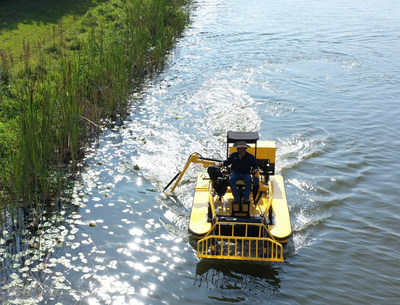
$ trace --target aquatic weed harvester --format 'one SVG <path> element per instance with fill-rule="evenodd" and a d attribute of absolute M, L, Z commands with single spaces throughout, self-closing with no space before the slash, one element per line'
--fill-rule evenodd
<path fill-rule="evenodd" d="M 201 164 L 208 170 L 198 174 L 196 183 L 188 230 L 194 237 L 199 239 L 197 243 L 197 254 L 198 258 L 259 261 L 283 262 L 283 244 L 287 243 L 292 233 L 291 225 L 283 178 L 275 173 L 276 145 L 274 141 L 259 141 L 259 134 L 255 132 L 238 132 L 228 131 L 227 136 L 227 156 L 234 152 L 233 143 L 244 141 L 250 146 L 247 151 L 255 156 L 260 170 L 252 175 L 252 195 L 249 202 L 238 202 L 234 200 L 229 182 L 231 171 L 229 167 L 222 167 L 215 166 L 222 161 L 202 157 L 198 154 L 192 154 L 186 163 L 183 170 L 179 172 L 164 189 L 164 191 L 172 185 L 171 194 L 175 190 L 191 163 Z M 236 185 L 240 195 L 243 196 L 244 188 L 244 182 L 239 180 Z"/>

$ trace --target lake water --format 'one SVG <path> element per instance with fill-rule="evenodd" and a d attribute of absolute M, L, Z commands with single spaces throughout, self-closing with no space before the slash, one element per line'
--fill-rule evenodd
<path fill-rule="evenodd" d="M 11 295 L 15 289 L 8 284 L 0 296 L 5 302 L 38 296 L 44 304 L 264 304 L 397 304 L 400 297 L 400 162 L 400 2 L 393 0 L 373 1 L 369 0 L 291 1 L 197 0 L 191 7 L 191 23 L 173 51 L 163 72 L 134 97 L 129 118 L 108 128 L 89 152 L 74 191 L 76 210 L 68 211 L 66 220 L 52 218 L 43 226 L 42 243 L 50 245 L 48 250 L 28 264 L 26 259 L 15 259 L 19 273 L 9 275 L 19 286 L 17 296 Z M 277 141 L 277 171 L 284 176 L 293 229 L 293 239 L 288 247 L 284 263 L 270 264 L 199 261 L 187 232 L 196 169 L 189 172 L 174 198 L 166 198 L 162 193 L 163 188 L 184 164 L 192 152 L 215 158 L 224 158 L 227 130 L 258 131 L 262 139 Z"/>

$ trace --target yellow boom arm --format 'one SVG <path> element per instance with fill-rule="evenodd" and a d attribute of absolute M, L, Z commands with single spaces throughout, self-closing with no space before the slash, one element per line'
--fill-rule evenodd
<path fill-rule="evenodd" d="M 202 164 L 205 168 L 209 166 L 214 165 L 219 162 L 223 162 L 222 161 L 213 159 L 204 158 L 199 155 L 195 153 L 192 153 L 185 165 L 183 170 L 178 172 L 178 173 L 169 183 L 164 189 L 163 191 L 164 191 L 173 183 L 175 179 L 177 179 L 171 189 L 171 192 L 174 192 L 176 187 L 177 187 L 183 176 L 189 167 L 191 163 L 193 163 Z"/>

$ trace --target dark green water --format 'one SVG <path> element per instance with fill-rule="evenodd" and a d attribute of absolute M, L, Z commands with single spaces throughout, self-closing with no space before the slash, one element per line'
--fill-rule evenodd
<path fill-rule="evenodd" d="M 9 274 L 10 281 L 3 285 L 1 295 L 5 303 L 20 304 L 38 296 L 42 304 L 359 304 L 397 304 L 399 298 L 400 266 L 400 204 L 400 165 L 398 159 L 400 148 L 400 60 L 400 3 L 394 0 L 372 1 L 316 1 L 246 1 L 198 0 L 193 5 L 192 22 L 170 57 L 165 71 L 139 95 L 134 97 L 130 117 L 104 133 L 85 161 L 80 179 L 74 190 L 77 213 L 69 216 L 66 221 L 50 217 L 42 232 L 43 254 L 25 259 L 13 257 L 5 259 L 9 263 L 15 261 L 17 273 Z M 285 262 L 280 264 L 215 263 L 198 260 L 187 230 L 196 170 L 190 171 L 174 200 L 164 197 L 162 189 L 182 166 L 193 151 L 216 159 L 225 155 L 225 137 L 228 130 L 258 131 L 263 139 L 276 140 L 278 148 L 277 170 L 284 176 L 294 234 Z"/>

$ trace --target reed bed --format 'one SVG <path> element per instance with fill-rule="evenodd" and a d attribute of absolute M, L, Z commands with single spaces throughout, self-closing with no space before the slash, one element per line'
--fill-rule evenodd
<path fill-rule="evenodd" d="M 183 30 L 189 16 L 183 9 L 185 0 L 111 0 L 92 8 L 71 28 L 65 29 L 62 24 L 54 28 L 52 40 L 45 44 L 30 42 L 24 42 L 22 61 L 15 61 L 6 51 L 1 51 L 0 76 L 0 183 L 0 223 L 10 219 L 13 224 L 21 211 L 34 211 L 37 216 L 49 202 L 59 197 L 68 179 L 64 172 L 73 173 L 90 139 L 99 132 L 99 126 L 103 118 L 113 119 L 126 113 L 129 94 L 141 85 L 147 77 L 159 71 L 176 38 Z"/>

